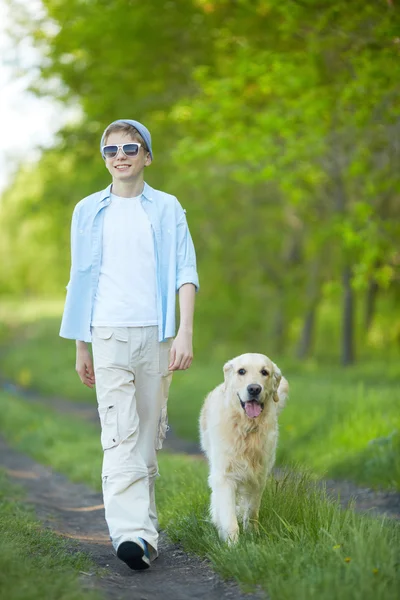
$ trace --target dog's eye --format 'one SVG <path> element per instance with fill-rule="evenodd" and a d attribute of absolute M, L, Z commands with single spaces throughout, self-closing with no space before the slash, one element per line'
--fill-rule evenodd
<path fill-rule="evenodd" d="M 263 376 L 267 376 L 269 375 L 269 371 L 265 369 L 263 369 L 262 368 L 261 373 Z"/>
<path fill-rule="evenodd" d="M 238 370 L 238 374 L 241 375 L 245 375 L 246 371 L 244 368 L 242 368 Z"/>

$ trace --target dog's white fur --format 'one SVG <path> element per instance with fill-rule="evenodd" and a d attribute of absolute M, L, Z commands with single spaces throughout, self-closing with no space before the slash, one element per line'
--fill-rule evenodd
<path fill-rule="evenodd" d="M 261 354 L 249 353 L 234 358 L 224 365 L 224 373 L 225 381 L 207 395 L 200 416 L 200 435 L 201 445 L 208 459 L 210 468 L 209 483 L 212 492 L 210 509 L 212 521 L 217 528 L 221 539 L 231 543 L 237 541 L 239 532 L 238 519 L 242 521 L 244 530 L 250 522 L 257 526 L 259 509 L 267 477 L 274 466 L 278 435 L 278 415 L 283 407 L 289 391 L 288 383 L 277 366 L 267 357 Z M 254 398 L 249 393 L 249 385 L 262 386 L 257 399 L 264 407 L 260 415 L 256 417 L 248 416 L 241 404 Z"/>

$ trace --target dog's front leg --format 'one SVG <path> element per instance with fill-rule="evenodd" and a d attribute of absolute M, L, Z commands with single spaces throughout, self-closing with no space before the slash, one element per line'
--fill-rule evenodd
<path fill-rule="evenodd" d="M 239 533 L 239 528 L 236 516 L 236 486 L 234 482 L 222 476 L 210 475 L 210 486 L 212 490 L 211 499 L 211 514 L 212 520 L 217 529 L 221 539 L 230 543 L 236 543 Z"/>
<path fill-rule="evenodd" d="M 244 530 L 248 529 L 249 525 L 255 530 L 257 531 L 258 529 L 259 511 L 264 487 L 260 487 L 250 490 L 244 491 L 242 499 L 243 513 L 243 528 Z"/>

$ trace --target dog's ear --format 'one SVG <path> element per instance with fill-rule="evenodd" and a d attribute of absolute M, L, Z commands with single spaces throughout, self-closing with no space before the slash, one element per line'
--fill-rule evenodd
<path fill-rule="evenodd" d="M 228 376 L 233 370 L 233 363 L 232 361 L 229 361 L 223 366 L 224 378 L 226 382 Z"/>
<path fill-rule="evenodd" d="M 278 389 L 280 382 L 282 378 L 282 374 L 278 366 L 274 363 L 272 363 L 273 365 L 273 372 L 272 376 L 273 380 L 273 398 L 274 402 L 278 403 L 279 402 Z"/>

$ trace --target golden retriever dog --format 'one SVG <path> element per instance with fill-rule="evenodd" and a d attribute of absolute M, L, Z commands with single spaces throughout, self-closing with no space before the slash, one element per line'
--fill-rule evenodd
<path fill-rule="evenodd" d="M 211 502 L 210 511 L 212 520 L 222 540 L 231 543 L 237 542 L 239 532 L 238 519 L 242 521 L 243 529 L 247 528 L 250 522 L 257 526 L 260 505 L 267 478 L 274 465 L 278 436 L 278 415 L 283 407 L 289 391 L 288 383 L 277 366 L 265 355 L 248 352 L 229 361 L 223 366 L 224 382 L 209 393 L 204 402 L 200 416 L 200 438 L 202 448 L 208 458 L 210 471 L 208 480 L 211 491 Z"/>

